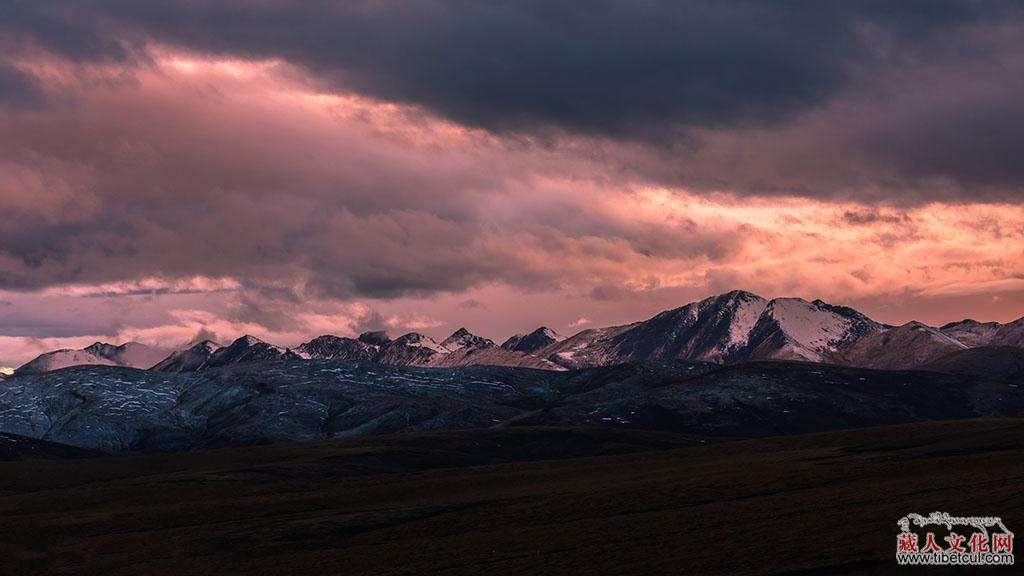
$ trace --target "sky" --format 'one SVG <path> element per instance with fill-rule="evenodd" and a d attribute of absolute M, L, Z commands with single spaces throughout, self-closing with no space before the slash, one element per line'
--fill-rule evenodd
<path fill-rule="evenodd" d="M 899 2 L 617 1 L 537 1 L 389 0 L 315 1 L 0 0 L 0 366 L 17 365 L 48 349 L 133 340 L 175 348 L 205 336 L 224 342 L 246 333 L 289 347 L 323 333 L 351 335 L 375 328 L 443 337 L 462 325 L 496 341 L 543 324 L 563 333 L 636 320 L 718 293 L 741 288 L 767 297 L 794 296 L 853 306 L 880 321 L 944 323 L 965 318 L 1008 322 L 1024 315 L 1024 14 L 1014 3 L 937 0 Z"/>

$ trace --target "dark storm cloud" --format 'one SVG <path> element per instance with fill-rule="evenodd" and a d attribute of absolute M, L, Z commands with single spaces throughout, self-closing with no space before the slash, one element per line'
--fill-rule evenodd
<path fill-rule="evenodd" d="M 306 327 L 295 315 L 296 303 L 289 298 L 277 299 L 262 293 L 243 292 L 230 306 L 225 317 L 231 321 L 242 323 L 253 323 L 271 330 L 285 330 Z"/>
<path fill-rule="evenodd" d="M 907 98 L 903 105 L 851 143 L 854 148 L 864 150 L 880 166 L 910 181 L 932 180 L 938 186 L 951 181 L 979 195 L 998 195 L 1001 190 L 1010 189 L 1019 200 L 1024 184 L 1024 164 L 1018 160 L 1024 151 L 1024 44 L 1017 40 L 1018 53 L 999 61 L 984 74 L 968 74 L 962 83 L 951 82 L 958 74 L 950 67 L 948 78 L 923 79 L 924 89 L 917 98 Z"/>
<path fill-rule="evenodd" d="M 373 309 L 368 309 L 365 314 L 355 319 L 352 324 L 353 331 L 360 334 L 366 332 L 372 332 L 376 331 L 381 332 L 385 331 L 388 327 L 386 320 L 379 312 Z"/>
<path fill-rule="evenodd" d="M 4 104 L 22 107 L 39 104 L 43 98 L 43 92 L 41 88 L 33 77 L 5 63 L 0 60 L 0 105 Z"/>
<path fill-rule="evenodd" d="M 206 328 L 199 329 L 189 340 L 188 345 L 195 344 L 208 340 L 212 342 L 219 343 L 220 341 L 218 334 Z"/>
<path fill-rule="evenodd" d="M 589 194 L 570 183 L 536 185 L 533 180 L 560 179 L 565 171 L 587 174 L 592 163 L 556 152 L 516 147 L 477 132 L 438 141 L 436 126 L 420 130 L 400 112 L 384 106 L 366 111 L 348 103 L 310 103 L 291 78 L 276 69 L 239 79 L 210 67 L 194 74 L 167 67 L 156 70 L 140 69 L 136 83 L 81 87 L 70 79 L 59 87 L 78 100 L 40 113 L 19 112 L 0 116 L 0 209 L 6 221 L 0 228 L 0 288 L 26 291 L 66 284 L 90 285 L 86 295 L 208 293 L 224 287 L 173 282 L 187 278 L 231 279 L 252 298 L 236 303 L 229 320 L 253 319 L 265 326 L 286 327 L 289 311 L 274 306 L 310 298 L 391 297 L 464 291 L 492 281 L 530 288 L 554 288 L 588 273 L 596 263 L 619 272 L 630 258 L 721 256 L 743 240 L 695 225 L 639 225 L 578 205 Z M 169 285 L 104 285 L 142 279 L 170 281 Z M 550 219 L 556 213 L 577 215 L 571 223 Z M 363 120 L 364 113 L 385 116 L 371 123 Z"/>
<path fill-rule="evenodd" d="M 771 129 L 704 131 L 701 146 L 675 165 L 667 154 L 658 153 L 641 161 L 643 173 L 666 182 L 681 182 L 696 188 L 724 189 L 747 194 L 788 194 L 842 201 L 851 198 L 863 201 L 903 204 L 937 201 L 966 202 L 1021 202 L 1024 197 L 1024 164 L 1015 160 L 1024 152 L 1024 47 L 1019 38 L 1024 28 L 1014 27 L 1015 35 L 986 39 L 995 52 L 981 59 L 962 55 L 907 71 L 885 73 L 839 97 L 834 103 L 809 112 L 794 122 Z"/>
<path fill-rule="evenodd" d="M 385 99 L 420 104 L 457 121 L 500 131 L 522 131 L 555 126 L 576 132 L 660 140 L 683 128 L 772 124 L 831 98 L 864 71 L 905 61 L 931 59 L 936 53 L 962 48 L 955 34 L 964 26 L 991 20 L 1005 12 L 1001 4 L 946 0 L 899 2 L 681 2 L 551 1 L 476 2 L 452 0 L 321 2 L 165 2 L 119 0 L 86 2 L 13 2 L 5 27 L 69 57 L 125 58 L 150 40 L 201 51 L 245 57 L 286 59 L 344 87 Z"/>
<path fill-rule="evenodd" d="M 421 106 L 450 120 L 498 133 L 556 138 L 566 134 L 598 139 L 581 148 L 635 177 L 695 189 L 728 190 L 743 194 L 787 194 L 907 202 L 935 199 L 1019 200 L 1024 184 L 1024 164 L 1014 161 L 1024 148 L 1024 90 L 1017 79 L 1024 76 L 1021 9 L 1017 3 L 960 0 L 868 1 L 596 1 L 582 4 L 565 0 L 490 2 L 451 0 L 296 2 L 96 0 L 70 2 L 6 2 L 0 23 L 13 53 L 39 47 L 68 60 L 147 64 L 146 46 L 154 43 L 203 54 L 256 59 L 281 59 L 309 71 L 322 88 Z M 31 98 L 32 79 L 19 75 L 7 79 L 20 99 Z M 639 143 L 634 156 L 615 148 L 615 144 Z"/>
<path fill-rule="evenodd" d="M 0 287 L 21 290 L 73 283 L 104 283 L 152 277 L 235 278 L 253 299 L 238 302 L 232 320 L 257 319 L 266 326 L 287 326 L 289 311 L 264 302 L 296 302 L 305 297 L 392 297 L 452 292 L 497 282 L 532 289 L 596 284 L 594 300 L 628 300 L 614 288 L 628 273 L 666 261 L 730 262 L 758 232 L 695 218 L 656 224 L 600 204 L 603 197 L 651 184 L 743 195 L 782 194 L 853 201 L 1020 200 L 1024 163 L 1014 162 L 1024 147 L 1024 55 L 1019 14 L 1003 3 L 942 0 L 914 2 L 548 2 L 377 1 L 345 2 L 84 0 L 75 2 L 7 1 L 0 8 Z M 239 79 L 216 69 L 208 56 L 256 60 Z M 886 223 L 883 212 L 857 211 L 838 224 L 868 227 Z M 345 98 L 317 108 L 293 93 L 315 100 L 329 92 Z M 381 100 L 415 105 L 390 112 Z M 191 72 L 168 61 L 193 58 Z M 371 97 L 359 105 L 347 101 L 353 94 Z M 95 81 L 131 77 L 138 84 Z M 263 71 L 267 58 L 285 62 Z"/>
<path fill-rule="evenodd" d="M 889 224 L 895 224 L 908 223 L 912 220 L 905 212 L 893 213 L 884 213 L 876 208 L 870 209 L 848 210 L 843 213 L 842 219 L 846 224 L 861 225 L 871 225 L 880 223 Z"/>
<path fill-rule="evenodd" d="M 636 298 L 636 292 L 621 286 L 615 285 L 599 285 L 592 288 L 589 294 L 589 298 L 596 301 L 620 301 L 627 298 Z"/>
<path fill-rule="evenodd" d="M 93 302 L 84 306 L 65 299 L 50 299 L 44 302 L 32 302 L 25 298 L 19 298 L 9 306 L 0 307 L 0 336 L 42 337 L 67 337 L 88 334 L 113 334 L 123 325 L 122 321 L 131 306 L 131 303 L 119 302 L 115 305 L 111 301 Z"/>
<path fill-rule="evenodd" d="M 69 1 L 41 2 L 33 0 L 6 0 L 0 4 L 0 29 L 5 32 L 3 44 L 9 51 L 18 48 L 32 48 L 25 43 L 38 43 L 42 47 L 62 57 L 78 61 L 91 60 L 110 60 L 125 61 L 132 51 L 130 39 L 122 37 L 109 29 L 104 23 L 108 15 L 102 3 Z"/>

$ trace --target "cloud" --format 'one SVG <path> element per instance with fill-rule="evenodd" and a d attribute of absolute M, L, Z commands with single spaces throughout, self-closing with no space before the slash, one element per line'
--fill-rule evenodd
<path fill-rule="evenodd" d="M 720 259 L 736 254 L 744 237 L 685 218 L 641 224 L 612 206 L 632 192 L 608 184 L 609 174 L 586 158 L 509 143 L 420 114 L 388 104 L 314 92 L 286 66 L 185 60 L 165 54 L 156 71 L 139 72 L 135 83 L 82 87 L 75 76 L 60 76 L 61 86 L 80 97 L 76 105 L 44 113 L 13 113 L 0 118 L 0 147 L 7 164 L 0 186 L 7 224 L 0 229 L 0 287 L 21 290 L 79 286 L 95 295 L 240 289 L 266 293 L 264 299 L 383 297 L 462 291 L 492 281 L 533 289 L 550 289 L 590 274 L 621 274 L 624 261 Z M 267 325 L 290 321 L 264 304 L 240 300 L 234 318 L 252 317 Z"/>
<path fill-rule="evenodd" d="M 592 322 L 591 320 L 585 317 L 580 317 L 567 324 L 572 329 L 578 329 L 584 326 L 591 324 Z"/>
<path fill-rule="evenodd" d="M 147 42 L 165 43 L 205 53 L 255 59 L 285 59 L 309 70 L 327 82 L 377 98 L 421 105 L 458 122 L 504 132 L 552 126 L 580 132 L 651 137 L 678 127 L 772 123 L 827 100 L 855 80 L 857 69 L 899 64 L 902 57 L 929 58 L 956 45 L 961 31 L 1008 15 L 1005 4 L 958 1 L 886 3 L 755 2 L 594 2 L 583 8 L 571 1 L 479 3 L 434 0 L 325 3 L 222 1 L 202 4 L 124 0 L 100 3 L 17 3 L 6 24 L 16 34 L 68 58 L 126 59 Z"/>
<path fill-rule="evenodd" d="M 353 332 L 359 334 L 366 332 L 384 331 L 389 327 L 387 319 L 377 311 L 367 306 L 357 317 L 353 324 Z"/>
<path fill-rule="evenodd" d="M 1024 145 L 1024 51 L 1018 39 L 1024 28 L 1024 12 L 1015 3 L 954 0 L 891 3 L 875 2 L 595 2 L 583 10 L 569 1 L 481 3 L 442 0 L 324 3 L 222 1 L 202 4 L 121 0 L 113 2 L 18 2 L 9 7 L 1 26 L 9 35 L 8 58 L 24 61 L 16 68 L 0 63 L 17 74 L 15 94 L 34 84 L 63 101 L 75 94 L 52 84 L 54 76 L 72 75 L 96 84 L 138 81 L 160 63 L 160 50 L 175 52 L 181 71 L 216 60 L 225 74 L 245 75 L 253 63 L 282 70 L 312 91 L 398 104 L 405 126 L 428 124 L 438 118 L 464 129 L 482 128 L 506 144 L 553 150 L 588 160 L 622 177 L 692 190 L 913 203 L 934 200 L 1020 201 L 1024 178 L 1015 159 Z M 245 135 L 234 142 L 241 162 L 220 161 L 209 174 L 230 175 L 233 189 L 272 185 L 288 177 L 279 170 L 231 171 L 272 143 Z M 155 145 L 169 128 L 158 121 L 149 134 L 121 152 L 139 159 L 170 152 L 188 161 L 187 133 Z M 346 193 L 373 197 L 376 186 L 415 188 L 408 174 L 369 170 L 366 178 L 351 177 Z M 505 174 L 455 173 L 450 187 L 484 189 Z M 238 88 L 198 80 L 195 86 L 220 99 Z M 48 60 L 39 78 L 27 78 L 23 62 Z M 278 100 L 268 114 L 287 117 L 294 104 Z M 358 112 L 377 125 L 380 114 L 365 106 Z M 307 187 L 330 186 L 331 182 L 307 176 Z M 117 245 L 117 230 L 100 241 Z M 167 177 L 181 174 L 167 165 Z"/>
<path fill-rule="evenodd" d="M 869 225 L 879 223 L 897 224 L 910 222 L 910 219 L 905 212 L 884 212 L 876 208 L 869 208 L 865 209 L 848 210 L 842 213 L 842 220 L 846 223 L 854 225 Z"/>
<path fill-rule="evenodd" d="M 220 342 L 219 336 L 214 332 L 206 328 L 200 328 L 189 340 L 188 344 L 196 344 L 205 341 Z"/>
<path fill-rule="evenodd" d="M 7 63 L 0 62 L 0 104 L 18 107 L 30 106 L 38 104 L 43 100 L 43 91 L 32 76 L 21 71 Z"/>
<path fill-rule="evenodd" d="M 387 327 L 441 332 L 442 321 L 468 324 L 497 338 L 544 323 L 566 326 L 584 316 L 598 325 L 628 320 L 714 292 L 743 288 L 763 293 L 879 303 L 892 294 L 931 298 L 928 288 L 949 290 L 984 310 L 997 310 L 974 289 L 1011 286 L 1021 270 L 1024 109 L 1024 27 L 1019 8 L 1001 2 L 622 2 L 470 3 L 453 0 L 322 3 L 224 1 L 196 3 L 115 0 L 111 2 L 11 2 L 0 9 L 0 285 L 0 337 L 21 338 L 139 337 L 175 344 L 209 332 L 227 339 L 247 331 L 291 345 L 317 332 L 351 333 Z M 1018 300 L 1001 293 L 1000 313 L 1008 316 Z"/>
<path fill-rule="evenodd" d="M 444 321 L 432 317 L 426 314 L 416 312 L 411 313 L 395 314 L 386 318 L 385 323 L 387 327 L 399 331 L 405 330 L 420 331 L 427 329 L 435 328 L 446 325 Z"/>
<path fill-rule="evenodd" d="M 619 301 L 627 298 L 636 296 L 636 292 L 623 286 L 604 284 L 600 284 L 592 288 L 589 293 L 589 298 L 598 301 Z"/>

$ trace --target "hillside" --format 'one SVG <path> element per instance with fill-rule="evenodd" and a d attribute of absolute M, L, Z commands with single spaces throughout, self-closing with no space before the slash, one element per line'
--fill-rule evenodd
<path fill-rule="evenodd" d="M 722 367 L 711 363 L 641 363 L 568 371 L 497 367 L 428 368 L 396 367 L 296 359 L 245 363 L 179 374 L 112 367 L 70 368 L 41 375 L 16 376 L 0 386 L 0 431 L 103 451 L 174 451 L 278 441 L 307 441 L 379 434 L 512 426 L 601 427 L 670 431 L 710 437 L 752 437 L 935 420 L 1024 415 L 1024 388 L 1005 381 L 930 372 L 882 371 L 795 362 L 755 362 Z"/>
<path fill-rule="evenodd" d="M 621 431 L 613 434 L 585 430 L 515 429 L 375 437 L 300 445 L 274 445 L 207 452 L 84 460 L 0 463 L 0 516 L 18 518 L 18 529 L 0 532 L 0 572 L 14 574 L 258 574 L 295 576 L 333 574 L 636 574 L 727 574 L 739 576 L 865 576 L 897 573 L 893 555 L 896 521 L 909 513 L 991 511 L 1016 530 L 1024 521 L 1024 496 L 1019 489 L 1020 462 L 1024 457 L 1024 424 L 1019 420 L 931 423 L 696 446 L 691 438 Z"/>

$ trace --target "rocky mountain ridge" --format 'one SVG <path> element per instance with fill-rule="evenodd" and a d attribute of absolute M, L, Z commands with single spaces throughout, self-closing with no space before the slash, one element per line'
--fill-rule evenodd
<path fill-rule="evenodd" d="M 207 340 L 149 365 L 117 363 L 119 347 L 98 343 L 81 351 L 58 351 L 43 355 L 19 369 L 19 373 L 43 372 L 76 364 L 121 365 L 171 372 L 187 372 L 246 362 L 287 359 L 332 360 L 393 366 L 444 367 L 486 365 L 562 370 L 649 361 L 694 361 L 724 364 L 760 360 L 789 360 L 886 369 L 921 368 L 961 350 L 993 346 L 1024 348 L 1024 318 L 1005 324 L 967 320 L 934 327 L 915 322 L 893 327 L 874 320 L 852 308 L 796 298 L 765 299 L 753 293 L 737 290 L 662 312 L 646 320 L 629 324 L 584 330 L 566 338 L 543 325 L 530 333 L 514 335 L 499 345 L 462 327 L 441 341 L 414 331 L 393 339 L 384 332 L 366 332 L 354 338 L 325 334 L 291 349 L 270 344 L 251 336 L 243 336 L 223 348 Z"/>
<path fill-rule="evenodd" d="M 537 370 L 490 366 L 431 368 L 374 365 L 292 358 L 234 364 L 186 373 L 157 372 L 110 366 L 74 367 L 48 373 L 15 376 L 0 386 L 0 432 L 107 452 L 188 450 L 269 442 L 304 441 L 403 432 L 516 427 L 625 428 L 728 438 L 781 435 L 919 421 L 1024 416 L 1024 386 L 1003 376 L 1019 372 L 1020 362 L 992 378 L 971 373 L 873 370 L 802 362 L 758 362 L 733 364 L 648 362 L 569 371 Z"/>
<path fill-rule="evenodd" d="M 103 365 L 136 368 L 149 368 L 167 356 L 169 350 L 136 342 L 129 342 L 119 345 L 97 342 L 82 349 L 62 349 L 44 353 L 15 370 L 15 374 L 25 374 L 42 373 L 78 365 Z"/>

